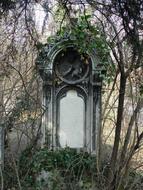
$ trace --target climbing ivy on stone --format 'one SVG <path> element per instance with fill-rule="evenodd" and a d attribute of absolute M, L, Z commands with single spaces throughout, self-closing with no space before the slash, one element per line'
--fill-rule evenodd
<path fill-rule="evenodd" d="M 98 58 L 97 64 L 101 66 L 102 67 L 100 67 L 102 71 L 107 71 L 109 67 L 113 71 L 112 74 L 114 74 L 115 66 L 111 64 L 110 57 L 110 50 L 108 46 L 106 37 L 99 27 L 92 24 L 92 16 L 90 15 L 84 15 L 77 18 L 79 19 L 74 19 L 73 23 L 66 26 L 61 27 L 59 31 L 54 36 L 48 37 L 47 42 L 46 44 L 38 44 L 36 49 L 40 50 L 40 55 L 37 61 L 39 65 L 46 65 L 50 61 L 48 57 L 48 53 L 50 46 L 53 46 L 54 44 L 58 44 L 58 42 L 62 41 L 66 40 L 65 41 L 69 40 L 70 41 L 75 45 L 75 49 L 81 54 L 81 56 L 84 54 L 89 55 L 93 53 L 94 52 Z M 107 82 L 111 82 L 112 77 L 111 75 L 111 71 L 108 76 L 108 72 L 99 72 L 100 76 Z"/>

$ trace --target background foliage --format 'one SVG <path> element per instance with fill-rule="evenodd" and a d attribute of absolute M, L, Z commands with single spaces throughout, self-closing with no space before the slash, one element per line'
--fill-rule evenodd
<path fill-rule="evenodd" d="M 32 162 L 32 178 L 28 180 L 33 180 L 34 174 L 39 172 L 43 165 L 50 167 L 46 163 L 42 163 L 41 156 L 52 160 L 50 151 L 49 152 L 44 149 L 37 153 L 36 148 L 39 144 L 41 124 L 41 118 L 45 110 L 40 101 L 41 91 L 41 80 L 35 68 L 35 60 L 40 50 L 41 44 L 48 43 L 46 40 L 56 35 L 63 37 L 67 35 L 71 36 L 79 48 L 79 52 L 84 52 L 86 48 L 90 51 L 95 47 L 99 56 L 107 71 L 106 79 L 103 88 L 102 123 L 102 145 L 101 156 L 100 160 L 102 164 L 100 169 L 92 180 L 93 185 L 98 183 L 98 187 L 102 189 L 116 190 L 125 189 L 142 189 L 142 161 L 143 157 L 142 148 L 143 141 L 142 120 L 143 98 L 143 6 L 141 0 L 133 0 L 129 1 L 125 0 L 118 1 L 112 0 L 91 0 L 86 3 L 81 1 L 80 5 L 75 5 L 70 1 L 61 0 L 52 2 L 45 0 L 11 0 L 5 1 L 1 0 L 0 5 L 0 26 L 1 39 L 0 43 L 1 47 L 0 68 L 0 114 L 1 120 L 0 125 L 4 128 L 5 134 L 5 168 L 0 167 L 1 189 L 23 189 L 27 179 L 23 177 L 29 174 L 29 169 L 25 164 L 25 171 L 21 167 L 22 160 L 19 160 L 19 156 L 23 157 L 25 161 L 30 159 Z M 65 156 L 65 152 L 72 158 L 72 151 L 65 150 L 64 152 L 54 152 L 52 156 L 57 159 L 58 163 L 66 164 Z M 54 168 L 52 176 L 52 180 L 58 180 L 59 184 L 64 180 L 61 174 Z M 85 166 L 91 157 L 85 155 L 83 162 Z M 24 150 L 29 145 L 29 153 L 26 154 Z M 67 23 L 68 28 L 64 27 Z M 36 161 L 36 157 L 40 159 Z M 41 19 L 39 23 L 38 18 Z M 42 17 L 43 12 L 45 13 Z M 75 178 L 80 179 L 76 176 Z"/>

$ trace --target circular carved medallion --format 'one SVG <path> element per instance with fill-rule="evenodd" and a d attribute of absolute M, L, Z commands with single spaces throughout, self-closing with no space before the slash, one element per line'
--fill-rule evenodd
<path fill-rule="evenodd" d="M 90 60 L 87 55 L 80 54 L 75 50 L 72 48 L 67 48 L 65 51 L 63 50 L 57 55 L 54 62 L 55 66 L 55 71 L 57 76 L 63 81 L 69 84 L 75 84 L 80 82 L 86 78 L 89 72 L 89 64 Z"/>

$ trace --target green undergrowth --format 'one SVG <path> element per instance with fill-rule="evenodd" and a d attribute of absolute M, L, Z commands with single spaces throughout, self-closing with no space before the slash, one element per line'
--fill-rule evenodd
<path fill-rule="evenodd" d="M 24 189 L 28 189 L 29 188 L 35 190 L 33 189 L 41 190 L 45 188 L 49 189 L 50 190 L 64 190 L 68 189 L 81 190 L 79 189 L 85 190 L 89 190 L 93 184 L 94 179 L 97 173 L 96 168 L 96 160 L 95 156 L 92 156 L 86 152 L 80 152 L 78 153 L 76 149 L 71 149 L 67 147 L 67 148 L 54 151 L 50 150 L 46 149 L 48 148 L 39 149 L 33 153 L 32 152 L 28 152 L 28 150 L 24 151 L 21 156 L 19 165 L 19 169 L 22 181 Z"/>
<path fill-rule="evenodd" d="M 97 171 L 96 164 L 96 157 L 86 152 L 80 151 L 78 153 L 76 149 L 72 149 L 67 147 L 63 149 L 54 150 L 50 150 L 46 147 L 44 148 L 34 149 L 30 147 L 23 151 L 20 157 L 21 158 L 17 158 L 15 168 L 13 164 L 12 158 L 6 159 L 5 165 L 4 176 L 3 174 L 4 179 L 5 189 L 14 190 L 20 189 L 23 190 L 98 190 L 106 190 L 108 183 L 107 175 L 109 167 L 107 158 L 101 164 L 100 171 Z M 143 190 L 143 172 L 138 172 L 132 169 L 129 169 L 128 173 L 122 182 L 121 189 L 119 190 Z"/>

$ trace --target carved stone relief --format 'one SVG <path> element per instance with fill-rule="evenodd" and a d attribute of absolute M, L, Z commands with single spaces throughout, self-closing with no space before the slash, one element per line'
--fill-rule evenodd
<path fill-rule="evenodd" d="M 69 84 L 76 84 L 80 82 L 86 78 L 88 76 L 89 72 L 89 60 L 86 56 L 82 55 L 80 55 L 77 51 L 72 48 L 67 48 L 64 52 L 64 50 L 59 53 L 61 54 L 58 54 L 55 60 L 55 70 L 57 77 L 58 77 L 63 81 Z"/>
<path fill-rule="evenodd" d="M 90 152 L 98 150 L 99 145 L 100 133 L 100 126 L 101 118 L 100 120 L 101 110 L 101 80 L 98 74 L 100 72 L 100 68 L 95 66 L 97 65 L 96 60 L 95 54 L 88 55 L 88 54 L 80 54 L 71 41 L 65 40 L 66 41 L 54 45 L 48 51 L 46 57 L 49 57 L 46 64 L 46 60 L 41 68 L 41 76 L 44 82 L 45 88 L 43 88 L 44 94 L 44 99 L 43 103 L 46 108 L 46 111 L 43 117 L 43 126 L 45 135 L 43 135 L 45 140 L 43 142 L 47 143 L 48 141 L 49 147 L 56 148 L 68 146 L 72 148 L 83 148 Z M 46 132 L 48 129 L 48 135 L 46 138 Z"/>

